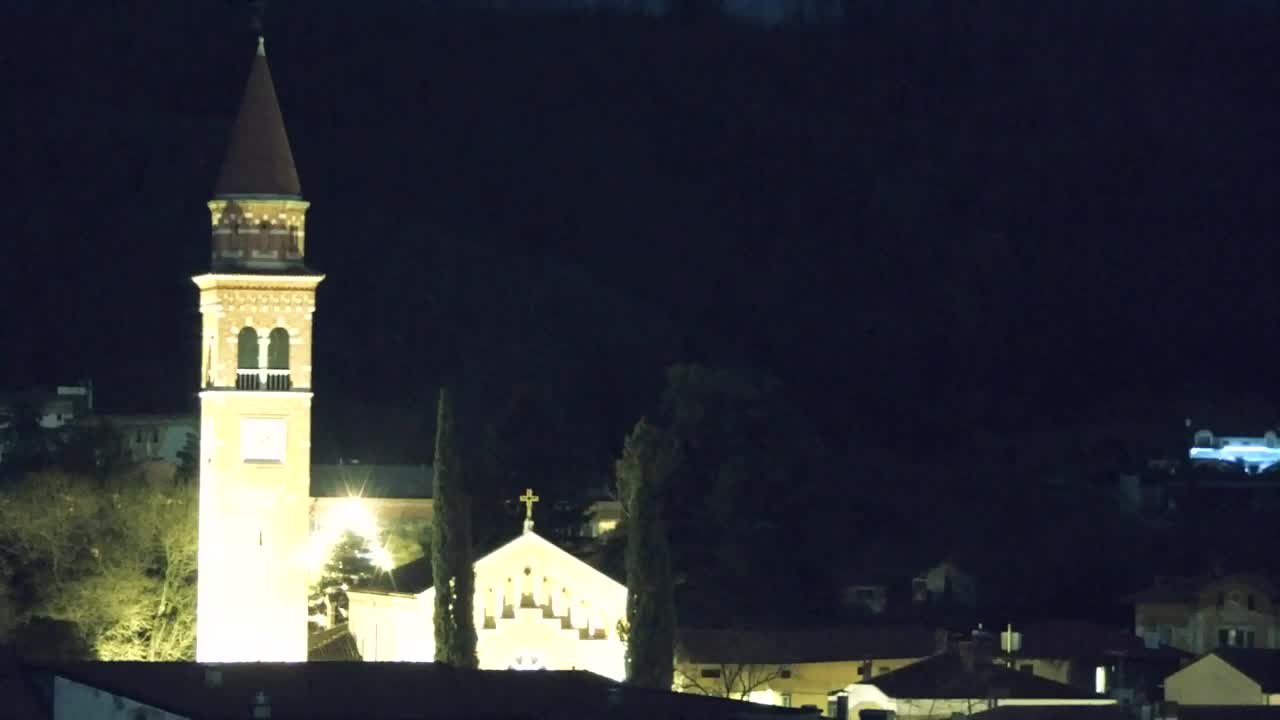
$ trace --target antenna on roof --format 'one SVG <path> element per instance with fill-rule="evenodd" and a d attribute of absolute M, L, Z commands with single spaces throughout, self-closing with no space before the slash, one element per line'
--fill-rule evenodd
<path fill-rule="evenodd" d="M 250 0 L 250 28 L 258 37 L 257 55 L 261 56 L 265 56 L 264 27 L 266 4 L 266 0 Z"/>

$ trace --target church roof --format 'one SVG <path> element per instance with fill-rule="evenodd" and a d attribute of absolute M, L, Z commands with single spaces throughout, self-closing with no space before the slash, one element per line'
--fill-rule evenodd
<path fill-rule="evenodd" d="M 1011 669 L 997 664 L 978 662 L 968 668 L 959 654 L 954 652 L 934 656 L 864 681 L 859 684 L 873 685 L 888 697 L 901 699 L 954 698 L 981 698 L 996 697 L 1018 699 L 1104 699 L 1102 696 L 1026 672 Z"/>
<path fill-rule="evenodd" d="M 433 489 L 432 467 L 424 464 L 311 464 L 311 497 L 347 497 L 355 493 L 363 497 L 405 499 L 430 499 Z"/>
<path fill-rule="evenodd" d="M 433 570 L 430 556 L 426 555 L 399 566 L 384 574 L 380 573 L 362 585 L 352 589 L 355 591 L 403 594 L 418 594 L 433 586 Z"/>
<path fill-rule="evenodd" d="M 432 587 L 433 579 L 430 556 L 425 556 L 399 566 L 386 574 L 372 579 L 362 586 L 353 588 L 353 592 L 408 594 L 416 595 L 427 591 Z M 601 571 L 530 530 L 475 561 L 477 571 L 485 565 L 501 559 L 505 555 L 531 543 L 541 544 L 562 556 L 567 561 L 580 566 L 584 572 L 598 576 L 625 593 L 625 587 Z"/>
<path fill-rule="evenodd" d="M 300 197 L 301 189 L 262 41 L 259 37 L 259 47 L 251 69 L 219 179 L 215 188 L 215 196 L 263 196 Z"/>

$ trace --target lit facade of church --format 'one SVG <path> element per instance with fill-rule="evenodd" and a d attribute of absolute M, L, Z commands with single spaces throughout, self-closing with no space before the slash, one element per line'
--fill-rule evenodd
<path fill-rule="evenodd" d="M 529 518 L 522 535 L 477 561 L 473 613 L 477 636 L 477 655 L 480 669 L 559 670 L 587 670 L 621 681 L 625 674 L 625 649 L 619 632 L 626 615 L 627 588 L 536 534 Z M 435 590 L 429 586 L 429 558 L 423 558 L 391 573 L 392 584 L 350 591 L 350 629 L 362 658 L 371 661 L 430 661 L 434 656 L 433 618 Z"/>
<path fill-rule="evenodd" d="M 202 315 L 200 488 L 196 657 L 199 662 L 302 662 L 308 655 L 308 594 L 320 545 L 310 526 L 312 323 L 317 287 L 324 277 L 305 266 L 305 214 L 309 204 L 304 201 L 261 39 L 210 208 L 213 232 L 211 272 L 195 277 Z M 624 674 L 624 647 L 619 630 L 625 616 L 626 588 L 534 533 L 530 516 L 521 536 L 476 562 L 475 616 L 480 667 L 488 669 L 582 669 L 620 680 Z M 350 592 L 350 629 L 364 660 L 430 661 L 434 658 L 433 592 L 428 582 L 420 586 Z M 525 499 L 531 517 L 534 497 L 530 491 Z M 405 577 L 407 568 L 398 568 L 390 578 Z"/>

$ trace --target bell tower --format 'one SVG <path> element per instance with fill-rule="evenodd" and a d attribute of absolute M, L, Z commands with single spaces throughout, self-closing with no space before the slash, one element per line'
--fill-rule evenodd
<path fill-rule="evenodd" d="M 307 659 L 307 579 L 304 552 L 309 532 L 309 500 L 312 318 L 316 289 L 323 277 L 304 265 L 306 209 L 265 54 L 261 37 L 210 208 L 212 219 L 212 252 L 210 272 L 196 276 L 202 322 L 200 476 L 196 659 L 200 662 L 303 661 Z"/>

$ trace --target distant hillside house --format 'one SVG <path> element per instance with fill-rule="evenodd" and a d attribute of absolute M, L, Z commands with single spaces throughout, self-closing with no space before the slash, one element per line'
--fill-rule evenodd
<path fill-rule="evenodd" d="M 1183 705 L 1280 705 L 1280 651 L 1274 650 L 1228 648 L 1214 651 L 1169 676 L 1165 682 L 1165 700 Z"/>
<path fill-rule="evenodd" d="M 179 454 L 188 444 L 189 440 L 198 434 L 197 418 L 190 415 L 96 415 L 84 422 L 105 422 L 119 434 L 126 451 L 134 462 L 162 462 L 177 465 L 181 462 Z"/>
<path fill-rule="evenodd" d="M 22 422 L 21 414 L 30 413 L 38 427 L 44 430 L 57 431 L 65 430 L 78 419 L 90 416 L 93 412 L 93 384 L 87 380 L 74 385 L 57 386 L 53 389 L 39 388 L 0 394 L 0 463 L 10 442 L 9 435 L 15 422 Z"/>
<path fill-rule="evenodd" d="M 479 668 L 499 670 L 587 670 L 619 681 L 625 676 L 624 647 L 618 631 L 626 613 L 627 588 L 538 535 L 528 525 L 524 533 L 476 562 L 474 610 Z M 431 661 L 434 657 L 434 593 L 429 556 L 399 567 L 373 585 L 349 590 L 349 627 L 361 657 L 367 661 Z"/>
<path fill-rule="evenodd" d="M 1159 580 L 1154 586 L 1130 596 L 1135 612 L 1135 632 L 1151 646 L 1170 646 L 1196 655 L 1224 648 L 1280 648 L 1280 626 L 1277 622 L 1277 585 L 1271 578 L 1258 574 L 1234 574 L 1215 577 L 1169 578 Z"/>
<path fill-rule="evenodd" d="M 1267 430 L 1260 436 L 1215 435 L 1210 429 L 1200 429 L 1194 433 L 1188 454 L 1191 461 L 1195 463 L 1223 463 L 1237 466 L 1250 473 L 1258 473 L 1264 471 L 1280 462 L 1280 439 L 1275 430 Z"/>

